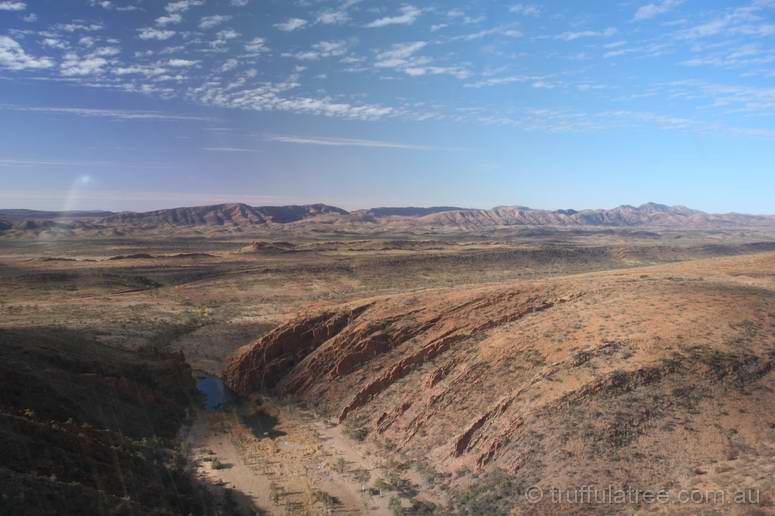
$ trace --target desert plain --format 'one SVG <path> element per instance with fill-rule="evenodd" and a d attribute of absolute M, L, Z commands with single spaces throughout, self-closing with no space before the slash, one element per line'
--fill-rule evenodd
<path fill-rule="evenodd" d="M 767 225 L 467 224 L 463 213 L 431 225 L 396 221 L 378 224 L 317 214 L 312 222 L 220 224 L 192 221 L 141 226 L 123 217 L 102 224 L 19 222 L 0 234 L 0 350 L 1 514 L 46 514 L 59 509 L 110 514 L 771 514 L 775 509 L 775 231 Z M 210 410 L 196 383 L 214 381 L 224 404 Z M 638 493 L 639 498 L 607 499 L 602 493 Z"/>

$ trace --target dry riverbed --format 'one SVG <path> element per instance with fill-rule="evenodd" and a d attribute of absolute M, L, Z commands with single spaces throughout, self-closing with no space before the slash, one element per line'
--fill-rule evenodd
<path fill-rule="evenodd" d="M 313 413 L 291 405 L 280 406 L 266 399 L 255 396 L 248 400 L 231 404 L 221 411 L 200 411 L 185 437 L 185 441 L 200 475 L 222 488 L 233 490 L 235 501 L 245 513 L 292 514 L 306 515 L 327 514 L 363 514 L 392 515 L 398 503 L 409 508 L 410 501 L 389 488 L 386 479 L 394 475 L 370 446 L 343 435 L 341 427 L 318 417 Z M 411 471 L 406 471 L 405 478 L 412 477 Z"/>

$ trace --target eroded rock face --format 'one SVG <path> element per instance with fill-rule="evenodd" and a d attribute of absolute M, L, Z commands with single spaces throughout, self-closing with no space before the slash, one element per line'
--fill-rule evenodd
<path fill-rule="evenodd" d="M 687 473 L 768 445 L 775 451 L 775 425 L 770 412 L 775 399 L 775 281 L 762 273 L 775 269 L 772 255 L 715 260 L 466 289 L 444 289 L 370 299 L 306 316 L 280 327 L 232 357 L 226 370 L 227 385 L 244 394 L 261 387 L 305 401 L 317 410 L 368 432 L 367 439 L 382 445 L 397 458 L 425 463 L 452 479 L 453 487 L 465 488 L 469 472 L 483 476 L 503 470 L 520 484 L 559 487 L 583 485 L 592 478 L 601 485 L 636 485 L 645 489 L 688 485 Z M 723 476 L 712 480 L 723 487 Z"/>
<path fill-rule="evenodd" d="M 253 391 L 272 388 L 301 361 L 325 342 L 334 336 L 369 308 L 369 304 L 343 310 L 327 312 L 293 322 L 271 332 L 254 344 L 242 348 L 228 360 L 224 372 L 224 381 L 234 392 L 245 395 Z"/>
<path fill-rule="evenodd" d="M 280 327 L 253 344 L 242 348 L 229 359 L 224 374 L 225 383 L 235 392 L 243 394 L 262 389 L 275 389 L 280 393 L 311 399 L 338 401 L 338 418 L 342 420 L 408 374 L 456 347 L 477 344 L 471 341 L 489 330 L 530 315 L 547 310 L 576 296 L 556 289 L 537 288 L 528 290 L 486 290 L 469 294 L 451 293 L 450 297 L 426 298 L 421 301 L 405 297 L 375 299 L 365 304 L 347 306 L 296 320 Z M 353 386 L 337 393 L 343 379 Z M 434 375 L 441 379 L 445 374 L 443 369 Z"/>

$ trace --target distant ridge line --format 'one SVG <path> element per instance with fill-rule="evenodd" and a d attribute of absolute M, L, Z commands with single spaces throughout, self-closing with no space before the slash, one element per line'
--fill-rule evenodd
<path fill-rule="evenodd" d="M 607 226 L 622 227 L 651 226 L 685 228 L 724 227 L 772 227 L 775 223 L 775 215 L 751 215 L 734 213 L 712 214 L 682 206 L 670 206 L 651 202 L 636 206 L 624 205 L 610 209 L 584 209 L 540 210 L 522 206 L 498 206 L 491 209 L 476 209 L 447 206 L 427 207 L 383 207 L 350 211 L 323 203 L 280 206 L 252 206 L 241 203 L 229 203 L 138 212 L 71 211 L 63 212 L 24 210 L 0 210 L 0 230 L 34 228 L 42 221 L 87 223 L 100 226 L 244 226 L 276 224 L 371 224 L 446 227 L 464 230 L 506 226 Z"/>

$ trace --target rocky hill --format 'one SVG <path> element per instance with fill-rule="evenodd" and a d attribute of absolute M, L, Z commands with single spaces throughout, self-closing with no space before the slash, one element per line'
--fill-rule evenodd
<path fill-rule="evenodd" d="M 545 226 L 654 226 L 684 228 L 746 226 L 775 226 L 775 217 L 734 214 L 711 214 L 678 206 L 669 206 L 652 203 L 648 203 L 638 207 L 622 206 L 611 209 L 585 210 L 539 210 L 517 206 L 504 206 L 486 210 L 477 210 L 447 211 L 419 217 L 416 221 L 421 224 L 467 228 L 524 225 Z"/>
<path fill-rule="evenodd" d="M 645 268 L 632 272 L 600 273 L 474 289 L 451 289 L 369 299 L 301 317 L 278 328 L 232 356 L 224 373 L 227 384 L 242 395 L 265 389 L 301 401 L 334 418 L 393 455 L 396 461 L 411 460 L 452 493 L 459 514 L 506 514 L 516 506 L 516 513 L 554 514 L 591 509 L 583 504 L 529 505 L 522 496 L 530 485 L 546 491 L 590 484 L 671 492 L 698 487 L 723 490 L 756 489 L 772 497 L 775 466 L 775 422 L 770 409 L 775 401 L 775 310 L 773 253 Z"/>
<path fill-rule="evenodd" d="M 5 217 L 8 223 L 0 223 L 0 231 L 15 235 L 48 233 L 74 236 L 81 233 L 110 234 L 111 231 L 171 227 L 240 228 L 265 225 L 291 224 L 312 227 L 316 225 L 338 225 L 371 228 L 375 226 L 406 227 L 438 227 L 462 231 L 514 226 L 595 227 L 653 227 L 685 229 L 732 228 L 752 227 L 767 228 L 775 227 L 775 216 L 763 216 L 739 214 L 712 214 L 679 206 L 671 206 L 649 203 L 637 207 L 624 205 L 611 209 L 581 210 L 542 210 L 519 206 L 501 206 L 486 210 L 449 207 L 416 208 L 412 207 L 384 207 L 349 212 L 340 208 L 323 204 L 255 207 L 236 203 L 159 210 L 147 212 L 35 212 L 27 210 L 0 210 L 0 218 Z"/>
<path fill-rule="evenodd" d="M 469 209 L 456 207 L 430 207 L 426 208 L 418 207 L 381 207 L 364 210 L 358 210 L 351 213 L 354 214 L 363 215 L 378 219 L 390 217 L 421 217 L 446 212 L 455 211 L 459 212 L 472 211 L 477 211 Z"/>
<path fill-rule="evenodd" d="M 196 207 L 186 207 L 138 213 L 134 212 L 117 213 L 100 219 L 99 223 L 107 225 L 131 225 L 154 226 L 164 225 L 183 226 L 222 226 L 226 225 L 239 226 L 274 223 L 284 224 L 322 215 L 329 214 L 348 214 L 345 210 L 322 204 L 318 204 L 298 206 L 281 206 L 253 207 L 245 204 L 235 203 Z"/>

